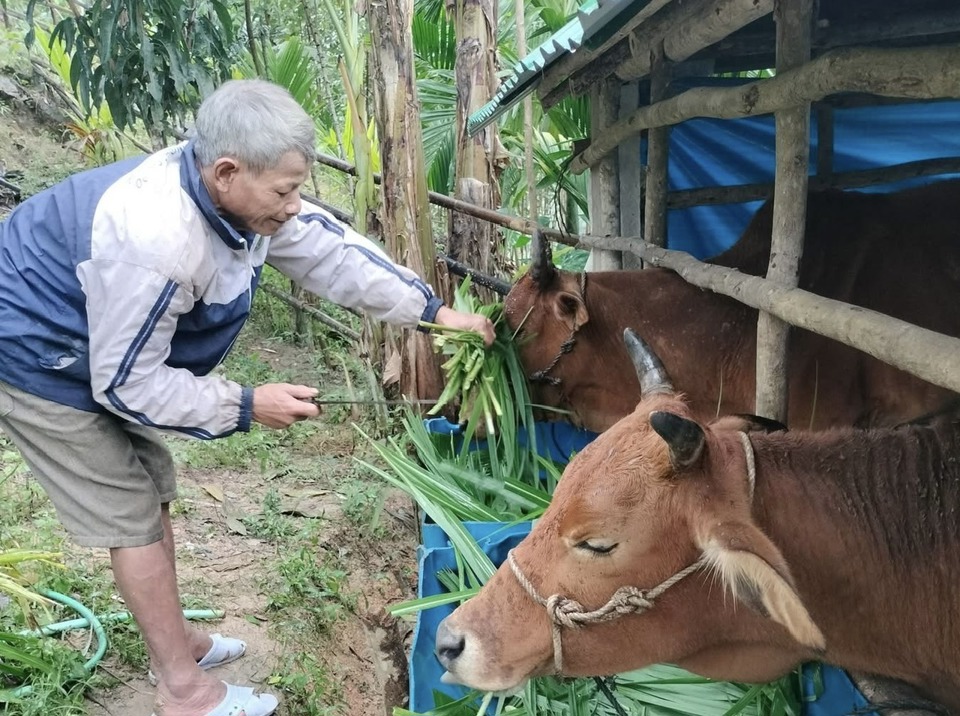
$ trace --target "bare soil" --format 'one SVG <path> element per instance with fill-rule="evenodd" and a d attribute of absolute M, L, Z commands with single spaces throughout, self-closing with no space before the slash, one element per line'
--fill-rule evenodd
<path fill-rule="evenodd" d="M 214 672 L 228 682 L 249 685 L 275 693 L 281 701 L 277 716 L 293 716 L 298 712 L 284 705 L 284 690 L 272 686 L 268 678 L 279 673 L 292 652 L 312 656 L 327 677 L 329 713 L 350 716 L 383 716 L 406 702 L 408 690 L 406 655 L 413 624 L 390 617 L 385 608 L 416 595 L 415 555 L 417 542 L 416 518 L 412 501 L 400 492 L 387 491 L 378 537 L 343 515 L 343 476 L 353 472 L 353 458 L 366 450 L 350 422 L 329 422 L 321 415 L 321 429 L 296 450 L 297 474 L 308 468 L 313 452 L 318 469 L 307 487 L 299 480 L 263 475 L 255 465 L 248 470 L 186 468 L 179 475 L 181 493 L 188 508 L 174 511 L 173 524 L 178 550 L 178 574 L 182 592 L 206 596 L 205 607 L 225 610 L 224 619 L 212 623 L 208 629 L 247 641 L 246 656 Z M 237 518 L 261 513 L 265 493 L 278 487 L 290 520 L 320 520 L 317 560 L 331 560 L 348 575 L 340 592 L 355 602 L 355 607 L 340 610 L 341 616 L 321 638 L 304 631 L 305 642 L 276 624 L 289 616 L 269 608 L 270 583 L 276 581 L 270 571 L 285 549 L 299 548 L 290 543 L 278 544 L 234 533 Z M 101 668 L 116 677 L 120 685 L 90 694 L 89 716 L 150 716 L 155 692 L 142 670 L 135 673 L 111 662 L 109 653 Z M 260 356 L 307 384 L 316 384 L 302 349 L 274 342 Z"/>

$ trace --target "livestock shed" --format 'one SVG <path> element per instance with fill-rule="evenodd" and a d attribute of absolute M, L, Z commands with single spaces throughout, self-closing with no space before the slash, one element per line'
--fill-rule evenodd
<path fill-rule="evenodd" d="M 676 270 L 690 282 L 729 296 L 762 310 L 758 328 L 757 412 L 782 419 L 786 412 L 785 353 L 787 322 L 841 341 L 938 385 L 960 392 L 960 340 L 812 296 L 795 288 L 803 241 L 807 187 L 890 190 L 910 181 L 929 181 L 960 172 L 959 104 L 949 101 L 960 98 L 960 7 L 953 0 L 877 0 L 601 0 L 585 4 L 576 18 L 518 63 L 495 97 L 468 120 L 474 135 L 532 90 L 547 107 L 570 95 L 589 94 L 592 138 L 571 157 L 571 172 L 590 170 L 590 236 L 559 237 L 561 241 L 594 249 L 594 269 L 636 267 L 639 261 Z M 726 246 L 761 198 L 774 197 L 772 260 L 766 279 L 740 276 L 659 247 L 689 251 L 702 258 Z"/>
<path fill-rule="evenodd" d="M 756 413 L 783 420 L 786 412 L 785 352 L 790 324 L 836 339 L 937 385 L 960 392 L 960 341 L 886 316 L 815 296 L 796 288 L 803 243 L 808 187 L 886 191 L 960 175 L 960 4 L 952 0 L 592 0 L 584 4 L 577 17 L 514 67 L 496 96 L 469 119 L 468 130 L 474 135 L 529 93 L 536 92 L 546 107 L 574 94 L 590 96 L 591 139 L 575 149 L 569 167 L 572 172 L 590 171 L 590 235 L 551 238 L 592 250 L 592 268 L 607 270 L 653 265 L 673 269 L 689 282 L 758 308 Z M 762 199 L 774 201 L 771 261 L 765 279 L 699 262 L 731 245 Z M 922 276 L 903 276 L 903 281 L 924 281 Z M 867 694 L 877 685 L 864 682 Z M 905 236 L 904 252 L 913 250 Z"/>

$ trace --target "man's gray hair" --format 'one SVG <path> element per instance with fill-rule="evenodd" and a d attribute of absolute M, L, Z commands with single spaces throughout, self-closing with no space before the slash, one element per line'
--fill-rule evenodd
<path fill-rule="evenodd" d="M 287 152 L 295 151 L 307 160 L 310 166 L 316 159 L 314 122 L 286 89 L 273 83 L 261 80 L 230 80 L 222 85 L 203 101 L 197 113 L 195 125 L 195 153 L 202 166 L 210 166 L 220 158 L 228 156 L 244 162 L 255 174 L 276 167 Z"/>

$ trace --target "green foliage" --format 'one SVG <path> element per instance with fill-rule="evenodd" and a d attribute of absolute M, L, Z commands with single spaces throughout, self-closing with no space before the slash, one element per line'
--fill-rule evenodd
<path fill-rule="evenodd" d="M 345 609 L 351 610 L 355 609 L 355 597 L 344 593 L 343 588 L 347 575 L 322 549 L 318 549 L 316 544 L 307 544 L 284 555 L 274 567 L 280 583 L 272 585 L 268 601 L 268 609 L 275 611 L 283 610 L 287 614 L 293 614 L 312 631 L 321 634 L 327 633 L 335 622 L 343 618 Z"/>
<path fill-rule="evenodd" d="M 125 153 L 122 135 L 114 123 L 109 107 L 105 104 L 86 112 L 82 109 L 79 100 L 65 102 L 65 109 L 70 118 L 66 125 L 66 131 L 74 137 L 74 145 L 89 164 L 101 166 L 121 159 Z M 39 41 L 38 45 L 45 54 L 49 64 L 65 87 L 71 87 L 71 60 L 62 41 L 54 38 L 39 28 L 35 31 Z M 64 100 L 71 99 L 64 95 Z"/>
<path fill-rule="evenodd" d="M 83 703 L 83 697 L 89 678 L 83 668 L 83 658 L 77 651 L 50 638 L 26 636 L 0 631 L 0 707 L 6 704 L 6 713 L 15 713 L 21 716 L 47 716 L 54 713 L 80 715 L 87 713 Z"/>
<path fill-rule="evenodd" d="M 265 78 L 286 88 L 311 117 L 316 118 L 322 113 L 319 98 L 319 93 L 316 81 L 316 69 L 303 43 L 296 36 L 285 40 L 277 46 L 266 45 L 264 49 L 265 69 Z M 255 77 L 256 73 L 251 56 L 247 55 L 237 68 L 238 73 L 245 77 Z"/>
<path fill-rule="evenodd" d="M 344 490 L 343 512 L 347 519 L 359 529 L 362 534 L 369 537 L 378 538 L 385 533 L 382 517 L 385 496 L 382 484 L 369 482 L 360 478 L 354 477 L 347 484 Z"/>
<path fill-rule="evenodd" d="M 329 705 L 328 701 L 337 696 L 337 688 L 315 656 L 308 652 L 301 651 L 297 653 L 286 653 L 284 664 L 266 680 L 268 684 L 283 691 L 284 711 L 301 716 L 338 716 L 341 712 L 339 708 Z"/>
<path fill-rule="evenodd" d="M 139 119 L 153 132 L 165 132 L 173 121 L 182 123 L 188 111 L 230 75 L 230 64 L 235 57 L 233 20 L 228 6 L 219 0 L 199 0 L 195 3 L 176 3 L 163 0 L 97 0 L 79 17 L 67 16 L 53 29 L 52 40 L 61 39 L 71 56 L 70 83 L 80 97 L 80 103 L 86 113 L 106 102 L 118 127 L 124 129 Z M 30 0 L 27 14 L 31 21 L 36 0 Z"/>
<path fill-rule="evenodd" d="M 285 538 L 292 536 L 297 531 L 293 521 L 282 513 L 279 493 L 272 488 L 265 494 L 261 513 L 243 517 L 242 521 L 248 527 L 250 535 L 273 543 L 279 543 Z"/>

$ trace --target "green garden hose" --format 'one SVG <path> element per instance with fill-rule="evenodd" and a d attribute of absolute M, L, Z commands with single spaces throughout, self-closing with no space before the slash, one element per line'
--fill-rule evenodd
<path fill-rule="evenodd" d="M 83 669 L 90 674 L 106 653 L 108 641 L 102 622 L 123 623 L 130 620 L 132 616 L 129 611 L 115 612 L 98 617 L 89 609 L 78 601 L 66 595 L 50 590 L 41 590 L 41 594 L 49 599 L 73 609 L 81 617 L 55 623 L 33 630 L 26 630 L 19 633 L 23 635 L 45 636 L 78 629 L 91 628 L 97 639 L 98 647 L 95 653 L 84 663 Z M 221 610 L 184 610 L 183 614 L 186 619 L 209 619 L 222 618 L 225 613 Z M 26 685 L 13 690 L 11 695 L 16 698 L 28 695 L 32 690 L 32 686 Z"/>

